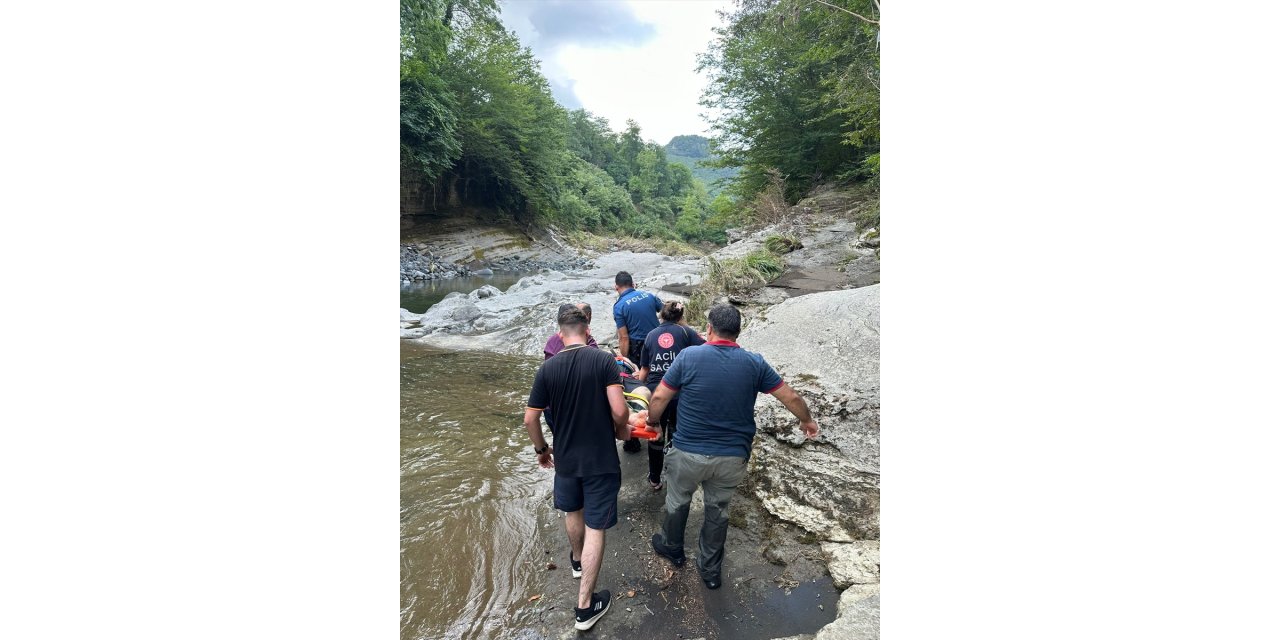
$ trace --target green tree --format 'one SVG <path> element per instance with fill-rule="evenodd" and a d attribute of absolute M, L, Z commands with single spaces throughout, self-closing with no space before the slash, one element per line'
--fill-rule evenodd
<path fill-rule="evenodd" d="M 495 208 L 519 220 L 529 220 L 540 212 L 550 209 L 558 201 L 554 176 L 560 173 L 567 126 L 566 115 L 551 97 L 549 86 L 530 50 L 521 46 L 517 38 L 495 21 L 477 21 L 461 34 L 451 52 L 451 63 L 447 79 L 458 98 L 463 148 L 451 177 L 464 202 Z"/>
<path fill-rule="evenodd" d="M 401 63 L 400 67 L 401 97 L 400 127 L 401 131 L 401 162 L 403 166 L 422 172 L 428 181 L 433 181 L 453 164 L 462 150 L 458 135 L 457 104 L 440 75 L 442 65 L 446 62 L 446 51 L 452 32 L 444 22 L 445 4 L 436 0 L 404 0 L 401 5 Z"/>
<path fill-rule="evenodd" d="M 748 197 L 767 185 L 769 169 L 776 169 L 786 177 L 787 197 L 793 201 L 811 186 L 829 179 L 865 179 L 866 160 L 879 152 L 878 25 L 856 15 L 879 17 L 873 0 L 840 0 L 817 2 L 810 0 L 742 0 L 727 26 L 717 30 L 718 37 L 699 59 L 699 70 L 707 72 L 711 79 L 702 104 L 720 108 L 722 116 L 712 124 L 716 134 L 712 147 L 719 155 L 716 166 L 743 168 L 733 189 L 741 197 Z"/>
<path fill-rule="evenodd" d="M 661 182 L 662 174 L 659 168 L 658 158 L 653 149 L 643 148 L 638 152 L 635 164 L 635 173 L 629 180 L 630 191 L 638 201 L 648 200 L 656 196 Z"/>

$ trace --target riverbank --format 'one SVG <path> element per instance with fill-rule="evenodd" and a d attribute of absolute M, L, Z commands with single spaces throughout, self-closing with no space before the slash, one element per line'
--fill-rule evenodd
<path fill-rule="evenodd" d="M 688 566 L 669 574 L 666 563 L 652 554 L 647 542 L 661 519 L 662 493 L 654 494 L 644 482 L 644 454 L 623 455 L 624 488 L 618 499 L 622 520 L 612 531 L 599 586 L 622 596 L 596 628 L 597 637 L 651 637 L 660 630 L 662 636 L 741 638 L 878 638 L 879 574 L 879 230 L 864 227 L 870 200 L 830 189 L 802 201 L 769 227 L 738 234 L 738 240 L 710 256 L 718 261 L 741 256 L 764 246 L 770 236 L 785 235 L 797 239 L 799 247 L 783 256 L 786 267 L 780 279 L 718 296 L 742 309 L 747 320 L 740 344 L 762 354 L 807 401 L 823 430 L 818 442 L 807 442 L 797 433 L 796 420 L 771 397 L 761 397 L 756 412 L 759 431 L 753 449 L 750 473 L 733 504 L 724 588 L 708 592 Z M 615 297 L 611 279 L 618 270 L 630 270 L 641 290 L 660 291 L 663 299 L 685 297 L 698 288 L 710 262 L 706 258 L 617 250 L 596 255 L 575 254 L 588 261 L 579 269 L 546 269 L 504 290 L 489 286 L 466 294 L 451 294 L 424 314 L 401 312 L 402 336 L 438 347 L 536 356 L 554 326 L 554 309 L 564 301 L 585 301 L 593 306 L 592 333 L 604 347 L 617 341 L 609 311 Z M 567 550 L 561 518 L 551 507 L 549 493 L 539 505 L 539 534 L 546 558 L 529 559 L 527 568 L 546 572 L 543 590 L 524 607 L 535 613 L 539 628 L 522 637 L 574 637 L 569 611 L 577 586 L 565 569 Z M 696 540 L 701 505 L 695 502 L 688 541 Z M 574 251 L 571 247 L 544 245 L 541 250 Z M 810 597 L 822 607 L 802 605 Z"/>
<path fill-rule="evenodd" d="M 535 272 L 542 269 L 569 271 L 585 268 L 590 258 L 566 243 L 555 230 L 547 230 L 531 233 L 508 224 L 477 224 L 473 219 L 462 217 L 401 216 L 400 279 L 402 287 L 411 283 L 462 277 L 491 275 L 496 272 Z"/>

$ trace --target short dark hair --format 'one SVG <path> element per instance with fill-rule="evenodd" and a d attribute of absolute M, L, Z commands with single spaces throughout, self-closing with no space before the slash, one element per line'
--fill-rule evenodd
<path fill-rule="evenodd" d="M 590 323 L 592 318 L 592 311 L 590 303 L 580 303 L 576 306 L 582 310 L 585 315 L 587 322 Z"/>
<path fill-rule="evenodd" d="M 564 303 L 559 306 L 556 314 L 557 320 L 561 314 L 570 309 L 576 307 L 576 305 L 569 303 Z"/>
<path fill-rule="evenodd" d="M 719 337 L 731 340 L 736 339 L 741 329 L 741 312 L 730 304 L 716 304 L 708 313 L 708 320 L 711 327 Z"/>
<path fill-rule="evenodd" d="M 561 312 L 558 316 L 558 323 L 560 332 L 573 335 L 582 335 L 588 326 L 589 322 L 582 310 L 573 305 L 569 305 L 569 309 Z"/>
<path fill-rule="evenodd" d="M 672 322 L 679 322 L 683 317 L 685 308 L 683 303 L 676 301 L 669 301 L 664 303 L 659 313 L 662 320 Z"/>
<path fill-rule="evenodd" d="M 619 271 L 615 277 L 615 286 L 634 287 L 634 282 L 631 274 L 625 271 Z"/>

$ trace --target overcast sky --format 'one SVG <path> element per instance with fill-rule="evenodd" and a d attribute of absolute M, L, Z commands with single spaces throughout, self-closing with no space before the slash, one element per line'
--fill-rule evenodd
<path fill-rule="evenodd" d="M 707 122 L 698 116 L 706 110 L 697 103 L 706 83 L 703 75 L 695 73 L 696 55 L 705 51 L 714 36 L 712 28 L 721 24 L 715 11 L 732 9 L 733 0 L 501 0 L 502 20 L 539 59 L 557 100 L 567 108 L 582 108 L 607 119 L 615 132 L 624 128 L 627 117 L 640 123 L 643 138 L 665 145 L 676 134 L 707 134 Z"/>

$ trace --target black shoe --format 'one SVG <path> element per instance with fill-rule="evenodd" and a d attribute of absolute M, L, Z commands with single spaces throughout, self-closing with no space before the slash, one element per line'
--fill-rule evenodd
<path fill-rule="evenodd" d="M 661 541 L 661 534 L 654 534 L 651 540 L 651 544 L 654 551 L 659 555 L 667 559 L 676 567 L 680 567 L 684 565 L 685 561 L 685 557 L 683 551 L 679 554 L 672 554 L 664 551 Z"/>
<path fill-rule="evenodd" d="M 639 453 L 642 449 L 639 439 L 633 438 L 626 441 L 623 446 L 623 450 L 628 453 Z"/>
<path fill-rule="evenodd" d="M 580 561 L 572 559 L 572 550 L 569 557 L 570 561 L 572 577 L 575 578 L 581 578 L 582 574 L 582 566 Z"/>
<path fill-rule="evenodd" d="M 702 569 L 701 559 L 698 560 L 697 566 L 700 576 L 708 589 L 714 590 L 720 588 L 721 584 L 721 580 L 719 576 L 708 578 Z"/>
<path fill-rule="evenodd" d="M 584 631 L 589 629 L 608 611 L 611 600 L 611 593 L 607 590 L 603 590 L 592 594 L 591 603 L 589 607 L 584 609 L 575 607 L 575 627 L 577 630 Z"/>

